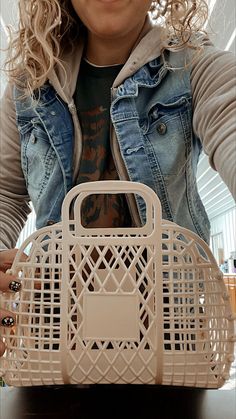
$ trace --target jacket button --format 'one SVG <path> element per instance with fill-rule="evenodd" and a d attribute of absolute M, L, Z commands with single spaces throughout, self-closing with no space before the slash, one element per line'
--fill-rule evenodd
<path fill-rule="evenodd" d="M 159 123 L 156 128 L 158 132 L 160 135 L 164 135 L 166 133 L 167 129 L 167 127 L 165 123 Z"/>
<path fill-rule="evenodd" d="M 37 142 L 37 138 L 33 135 L 31 137 L 31 143 L 35 144 Z"/>
<path fill-rule="evenodd" d="M 55 225 L 55 221 L 53 220 L 48 220 L 46 225 L 49 226 L 53 225 L 54 223 Z"/>

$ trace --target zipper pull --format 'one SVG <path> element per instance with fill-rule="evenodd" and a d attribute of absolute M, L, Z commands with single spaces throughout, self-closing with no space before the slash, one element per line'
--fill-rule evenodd
<path fill-rule="evenodd" d="M 72 100 L 68 105 L 69 110 L 72 115 L 76 113 L 77 111 L 74 101 Z"/>
<path fill-rule="evenodd" d="M 114 99 L 116 94 L 117 88 L 115 87 L 111 87 L 110 94 L 111 92 L 111 104 Z"/>

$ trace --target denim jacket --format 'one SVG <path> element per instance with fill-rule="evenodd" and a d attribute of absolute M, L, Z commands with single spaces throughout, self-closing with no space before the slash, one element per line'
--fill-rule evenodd
<path fill-rule="evenodd" d="M 184 68 L 185 57 L 184 51 L 168 53 L 150 61 L 112 90 L 112 99 L 110 112 L 113 131 L 111 138 L 113 155 L 120 179 L 128 179 L 146 184 L 156 192 L 161 202 L 163 214 L 163 218 L 170 220 L 195 232 L 205 240 L 209 241 L 209 222 L 197 190 L 196 173 L 201 144 L 198 138 L 194 135 L 192 127 L 192 100 L 190 78 L 190 66 Z M 58 94 L 51 83 L 46 83 L 40 90 L 39 98 L 33 103 L 32 98 L 21 99 L 19 90 L 15 89 L 14 94 L 16 109 L 16 118 L 21 140 L 21 161 L 27 188 L 37 216 L 37 228 L 60 221 L 62 200 L 73 185 L 73 156 L 75 127 L 72 116 L 72 108 Z M 145 205 L 141 197 L 135 197 L 136 207 L 130 202 L 130 209 L 134 219 L 137 212 L 142 223 L 145 223 Z"/>

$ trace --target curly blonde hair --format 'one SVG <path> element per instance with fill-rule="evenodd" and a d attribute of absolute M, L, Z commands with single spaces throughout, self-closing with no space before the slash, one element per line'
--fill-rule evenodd
<path fill-rule="evenodd" d="M 73 50 L 73 46 L 80 35 L 80 30 L 82 25 L 77 15 L 74 10 L 70 0 L 19 0 L 19 25 L 17 31 L 14 32 L 9 29 L 10 40 L 7 59 L 5 65 L 9 80 L 25 90 L 25 94 L 31 94 L 45 83 L 52 68 L 57 64 L 63 67 L 63 63 L 61 59 L 64 50 L 70 48 Z M 175 38 L 175 47 L 182 47 L 184 44 L 192 47 L 191 40 L 193 34 L 202 30 L 208 15 L 208 8 L 205 0 L 154 0 L 151 5 L 150 12 L 153 19 L 159 21 L 166 28 L 167 36 L 171 42 Z"/>

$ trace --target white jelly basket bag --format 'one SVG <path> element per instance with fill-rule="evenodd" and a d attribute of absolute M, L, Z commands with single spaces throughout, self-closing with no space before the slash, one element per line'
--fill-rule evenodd
<path fill-rule="evenodd" d="M 173 223 L 161 219 L 161 207 L 157 196 L 150 188 L 138 183 L 118 181 L 105 181 L 82 184 L 75 187 L 67 194 L 62 207 L 62 222 L 39 230 L 31 235 L 23 244 L 17 253 L 11 272 L 20 276 L 22 281 L 22 288 L 17 296 L 2 295 L 0 306 L 16 312 L 17 324 L 13 329 L 1 328 L 7 349 L 4 357 L 0 358 L 0 369 L 6 384 L 17 386 L 60 384 L 125 383 L 158 384 L 213 388 L 219 388 L 228 377 L 233 355 L 233 319 L 228 296 L 220 271 L 207 245 L 194 233 Z M 87 229 L 81 225 L 81 204 L 90 194 L 114 194 L 120 193 L 133 194 L 146 208 L 146 223 L 143 227 Z M 21 261 L 22 252 L 28 253 L 28 261 Z"/>

